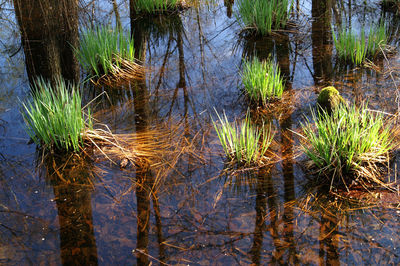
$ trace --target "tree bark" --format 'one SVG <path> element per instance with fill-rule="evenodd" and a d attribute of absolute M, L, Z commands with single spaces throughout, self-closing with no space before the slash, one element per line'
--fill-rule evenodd
<path fill-rule="evenodd" d="M 21 34 L 21 41 L 24 49 L 26 66 L 29 79 L 32 83 L 37 76 L 41 76 L 46 79 L 54 81 L 56 77 L 61 76 L 67 80 L 77 82 L 79 79 L 79 68 L 77 60 L 74 54 L 73 47 L 78 47 L 78 4 L 77 0 L 14 0 L 14 7 Z"/>

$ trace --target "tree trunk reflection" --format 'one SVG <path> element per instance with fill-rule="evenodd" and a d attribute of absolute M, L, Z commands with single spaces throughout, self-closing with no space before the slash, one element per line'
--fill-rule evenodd
<path fill-rule="evenodd" d="M 60 244 L 61 260 L 63 265 L 98 265 L 97 252 L 97 247 L 94 233 L 93 220 L 91 201 L 91 196 L 94 186 L 93 182 L 94 178 L 90 161 L 75 155 L 71 158 L 57 158 L 50 156 L 45 160 L 46 174 L 46 181 L 52 185 L 58 213 L 58 217 L 60 229 Z"/>
<path fill-rule="evenodd" d="M 320 265 L 340 265 L 338 248 L 338 239 L 336 239 L 337 233 L 338 221 L 337 217 L 330 216 L 323 211 L 321 213 L 320 227 L 319 244 L 320 249 L 319 252 L 320 261 Z"/>
<path fill-rule="evenodd" d="M 273 177 L 265 171 L 260 171 L 260 176 L 257 185 L 256 212 L 256 221 L 253 245 L 251 250 L 252 256 L 252 262 L 256 265 L 260 265 L 260 256 L 263 238 L 263 233 L 266 229 L 264 218 L 265 220 L 266 214 L 270 220 L 270 232 L 275 248 L 275 252 L 273 253 L 271 263 L 280 263 L 289 262 L 295 265 L 298 261 L 296 255 L 296 245 L 294 237 L 294 213 L 291 204 L 295 199 L 294 183 L 293 150 L 293 135 L 291 131 L 292 125 L 291 110 L 284 108 L 278 117 L 281 134 L 281 144 L 283 177 L 284 185 L 284 210 L 282 220 L 285 228 L 281 236 L 278 229 L 279 221 L 276 213 L 278 204 L 278 195 L 275 194 Z M 278 36 L 270 37 L 264 37 L 260 39 L 244 41 L 244 57 L 249 57 L 256 56 L 261 60 L 265 60 L 274 56 L 281 70 L 281 74 L 285 79 L 286 101 L 293 102 L 292 88 L 290 81 L 290 43 L 289 36 L 285 34 L 281 34 Z M 269 216 L 266 213 L 266 203 L 268 203 L 269 212 Z M 284 238 L 284 246 L 280 238 Z M 263 186 L 258 184 L 263 182 Z M 290 107 L 290 104 L 286 106 Z"/>
<path fill-rule="evenodd" d="M 157 191 L 154 190 L 155 180 L 149 165 L 141 165 L 136 167 L 136 190 L 137 212 L 137 240 L 136 253 L 138 265 L 149 265 L 152 263 L 149 259 L 149 239 L 150 217 L 150 200 L 152 199 L 153 208 L 155 217 L 155 223 L 159 248 L 159 252 L 158 261 L 163 262 L 165 258 L 165 251 L 161 217 L 160 214 L 160 209 L 157 196 Z M 149 92 L 145 80 L 140 80 L 130 83 L 133 89 L 134 95 L 135 126 L 137 134 L 145 133 L 149 130 L 150 122 Z M 146 60 L 146 51 L 149 34 L 142 27 L 141 22 L 136 13 L 132 5 L 134 1 L 131 1 L 131 34 L 135 41 L 135 56 L 143 64 Z"/>
<path fill-rule="evenodd" d="M 323 87 L 330 85 L 332 72 L 333 71 L 332 64 L 332 49 L 331 45 L 332 39 L 331 27 L 332 13 L 332 0 L 312 0 L 312 17 L 314 18 L 312 22 L 312 52 L 314 75 L 313 73 L 314 81 L 315 85 Z"/>

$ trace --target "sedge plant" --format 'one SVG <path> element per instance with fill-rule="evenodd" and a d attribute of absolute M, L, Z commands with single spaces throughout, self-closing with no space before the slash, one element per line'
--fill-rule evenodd
<path fill-rule="evenodd" d="M 83 137 L 84 131 L 88 128 L 92 128 L 92 118 L 89 108 L 85 115 L 81 103 L 81 97 L 78 86 L 67 82 L 60 78 L 56 79 L 53 85 L 49 82 L 39 77 L 31 87 L 31 92 L 32 100 L 23 102 L 22 105 L 22 115 L 27 125 L 26 130 L 33 141 L 37 144 L 42 144 L 45 148 L 69 151 L 79 151 L 83 143 Z"/>
<path fill-rule="evenodd" d="M 238 163 L 238 164 L 247 166 L 251 165 L 262 164 L 267 159 L 265 155 L 273 139 L 274 135 L 270 127 L 264 126 L 264 125 L 259 129 L 251 123 L 249 115 L 248 113 L 245 118 L 241 123 L 233 122 L 229 122 L 224 112 L 222 117 L 217 113 L 219 124 L 213 121 L 214 127 L 227 158 Z"/>
<path fill-rule="evenodd" d="M 242 82 L 246 92 L 251 101 L 264 106 L 272 99 L 277 99 L 281 98 L 283 93 L 284 87 L 284 82 L 281 76 L 280 68 L 273 60 L 261 61 L 255 58 L 250 61 L 245 60 L 243 66 L 243 70 L 241 74 Z"/>
<path fill-rule="evenodd" d="M 312 112 L 312 122 L 308 120 L 302 125 L 303 137 L 302 148 L 319 175 L 327 178 L 332 187 L 339 184 L 346 185 L 351 184 L 353 180 L 363 181 L 367 183 L 371 182 L 380 184 L 379 171 L 379 165 L 388 161 L 389 152 L 394 146 L 391 128 L 391 123 L 386 119 L 382 113 L 370 111 L 366 104 L 358 108 L 354 105 L 350 107 L 344 104 L 340 104 L 337 108 L 333 109 L 331 114 L 325 111 Z"/>
<path fill-rule="evenodd" d="M 289 15 L 288 11 L 291 0 L 239 0 L 237 3 L 238 7 L 237 12 L 235 15 L 236 19 L 241 26 L 245 29 L 250 29 L 255 30 L 256 33 L 262 35 L 267 35 L 271 34 L 273 30 L 284 29 L 288 21 Z"/>
<path fill-rule="evenodd" d="M 163 12 L 176 8 L 183 1 L 179 0 L 137 0 L 133 2 L 134 7 L 136 12 L 141 13 L 148 13 Z"/>
<path fill-rule="evenodd" d="M 141 73 L 141 66 L 135 63 L 135 52 L 133 39 L 126 36 L 121 28 L 114 29 L 104 26 L 99 26 L 81 33 L 79 49 L 75 49 L 76 56 L 83 67 L 89 74 L 89 78 L 93 81 L 98 80 L 102 78 L 106 80 L 111 77 L 115 79 L 121 78 L 124 79 L 139 77 Z"/>
<path fill-rule="evenodd" d="M 365 60 L 373 57 L 380 52 L 381 48 L 387 44 L 387 39 L 388 39 L 384 25 L 380 24 L 379 26 L 371 26 L 367 37 L 364 29 L 361 30 L 361 34 L 360 36 L 356 34 L 350 29 L 344 29 L 340 31 L 336 34 L 334 30 L 332 30 L 333 38 L 337 54 L 337 55 L 342 61 L 349 62 L 356 65 L 361 65 Z"/>

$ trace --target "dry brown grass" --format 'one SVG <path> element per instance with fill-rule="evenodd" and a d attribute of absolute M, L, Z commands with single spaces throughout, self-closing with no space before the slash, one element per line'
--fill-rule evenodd
<path fill-rule="evenodd" d="M 197 135 L 190 140 L 185 135 L 184 129 L 181 124 L 160 126 L 156 128 L 150 128 L 144 132 L 129 133 L 123 134 L 112 134 L 110 130 L 104 125 L 104 129 L 89 130 L 85 132 L 85 136 L 87 143 L 91 143 L 93 152 L 92 159 L 98 161 L 108 161 L 124 170 L 129 171 L 130 168 L 134 168 L 136 172 L 142 172 L 151 171 L 155 180 L 152 191 L 156 191 L 164 178 L 174 171 L 177 163 L 182 156 L 188 155 L 202 163 L 204 159 L 198 151 L 195 143 L 200 135 Z"/>
<path fill-rule="evenodd" d="M 120 58 L 119 61 L 120 66 L 114 65 L 112 71 L 108 74 L 104 75 L 99 78 L 92 78 L 91 81 L 95 86 L 103 86 L 116 87 L 124 85 L 128 83 L 133 80 L 141 80 L 145 79 L 145 69 L 143 65 L 135 62 L 130 61 Z"/>

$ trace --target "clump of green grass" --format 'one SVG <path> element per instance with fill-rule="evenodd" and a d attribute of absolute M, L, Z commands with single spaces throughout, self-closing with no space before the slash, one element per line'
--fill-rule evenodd
<path fill-rule="evenodd" d="M 163 12 L 176 8 L 177 6 L 182 4 L 182 0 L 137 0 L 135 1 L 134 2 L 134 7 L 136 12 L 141 13 L 148 13 Z"/>
<path fill-rule="evenodd" d="M 39 77 L 31 88 L 32 101 L 27 101 L 22 103 L 23 108 L 22 113 L 24 119 L 27 125 L 27 132 L 34 142 L 38 144 L 42 144 L 49 149 L 55 148 L 59 150 L 73 151 L 77 151 L 82 147 L 83 141 L 83 134 L 86 128 L 92 128 L 92 119 L 89 108 L 86 117 L 86 122 L 81 102 L 81 95 L 77 86 L 66 82 L 60 78 L 56 79 L 54 86 L 49 82 L 45 81 Z"/>
<path fill-rule="evenodd" d="M 110 85 L 114 82 L 118 82 L 120 79 L 125 80 L 141 77 L 143 71 L 141 66 L 135 63 L 135 52 L 133 39 L 124 35 L 123 29 L 112 29 L 108 27 L 101 27 L 99 26 L 82 33 L 80 39 L 80 48 L 75 50 L 77 58 L 83 67 L 89 74 L 89 78 L 93 81 L 97 80 L 98 81 Z"/>
<path fill-rule="evenodd" d="M 337 36 L 334 30 L 332 30 L 335 47 L 336 47 L 337 55 L 343 61 L 352 63 L 356 65 L 360 65 L 368 58 L 372 58 L 381 51 L 381 47 L 385 47 L 388 38 L 386 33 L 385 26 L 381 24 L 377 27 L 371 26 L 369 33 L 367 38 L 364 29 L 361 30 L 361 34 L 360 36 L 356 34 L 350 29 L 344 29 L 340 31 Z"/>
<path fill-rule="evenodd" d="M 265 155 L 273 139 L 274 135 L 271 131 L 271 128 L 263 125 L 261 129 L 259 129 L 251 123 L 248 113 L 244 120 L 239 124 L 236 122 L 230 123 L 225 114 L 225 112 L 222 118 L 217 112 L 217 114 L 219 121 L 219 125 L 213 121 L 213 124 L 226 155 L 230 160 L 235 161 L 239 164 L 247 166 L 257 164 L 262 164 L 267 159 Z"/>
<path fill-rule="evenodd" d="M 289 0 L 240 0 L 237 2 L 238 10 L 235 16 L 239 24 L 245 29 L 254 29 L 256 33 L 262 35 L 266 35 L 271 34 L 272 30 L 284 29 L 288 21 L 288 13 Z"/>
<path fill-rule="evenodd" d="M 332 186 L 340 184 L 344 185 L 351 184 L 353 180 L 366 183 L 372 182 L 376 184 L 381 184 L 379 170 L 378 166 L 388 161 L 389 152 L 394 146 L 391 127 L 391 123 L 386 120 L 383 114 L 369 110 L 366 105 L 362 105 L 359 109 L 355 106 L 351 107 L 341 104 L 337 108 L 333 109 L 331 115 L 324 111 L 316 113 L 312 113 L 313 122 L 308 121 L 301 126 L 304 133 L 304 139 L 302 146 L 311 163 L 319 174 L 327 178 Z"/>
<path fill-rule="evenodd" d="M 281 75 L 279 66 L 272 60 L 260 61 L 256 58 L 250 61 L 244 61 L 243 68 L 241 75 L 243 84 L 247 94 L 252 102 L 266 106 L 271 99 L 281 98 L 283 93 L 284 88 L 284 84 L 283 79 Z"/>

